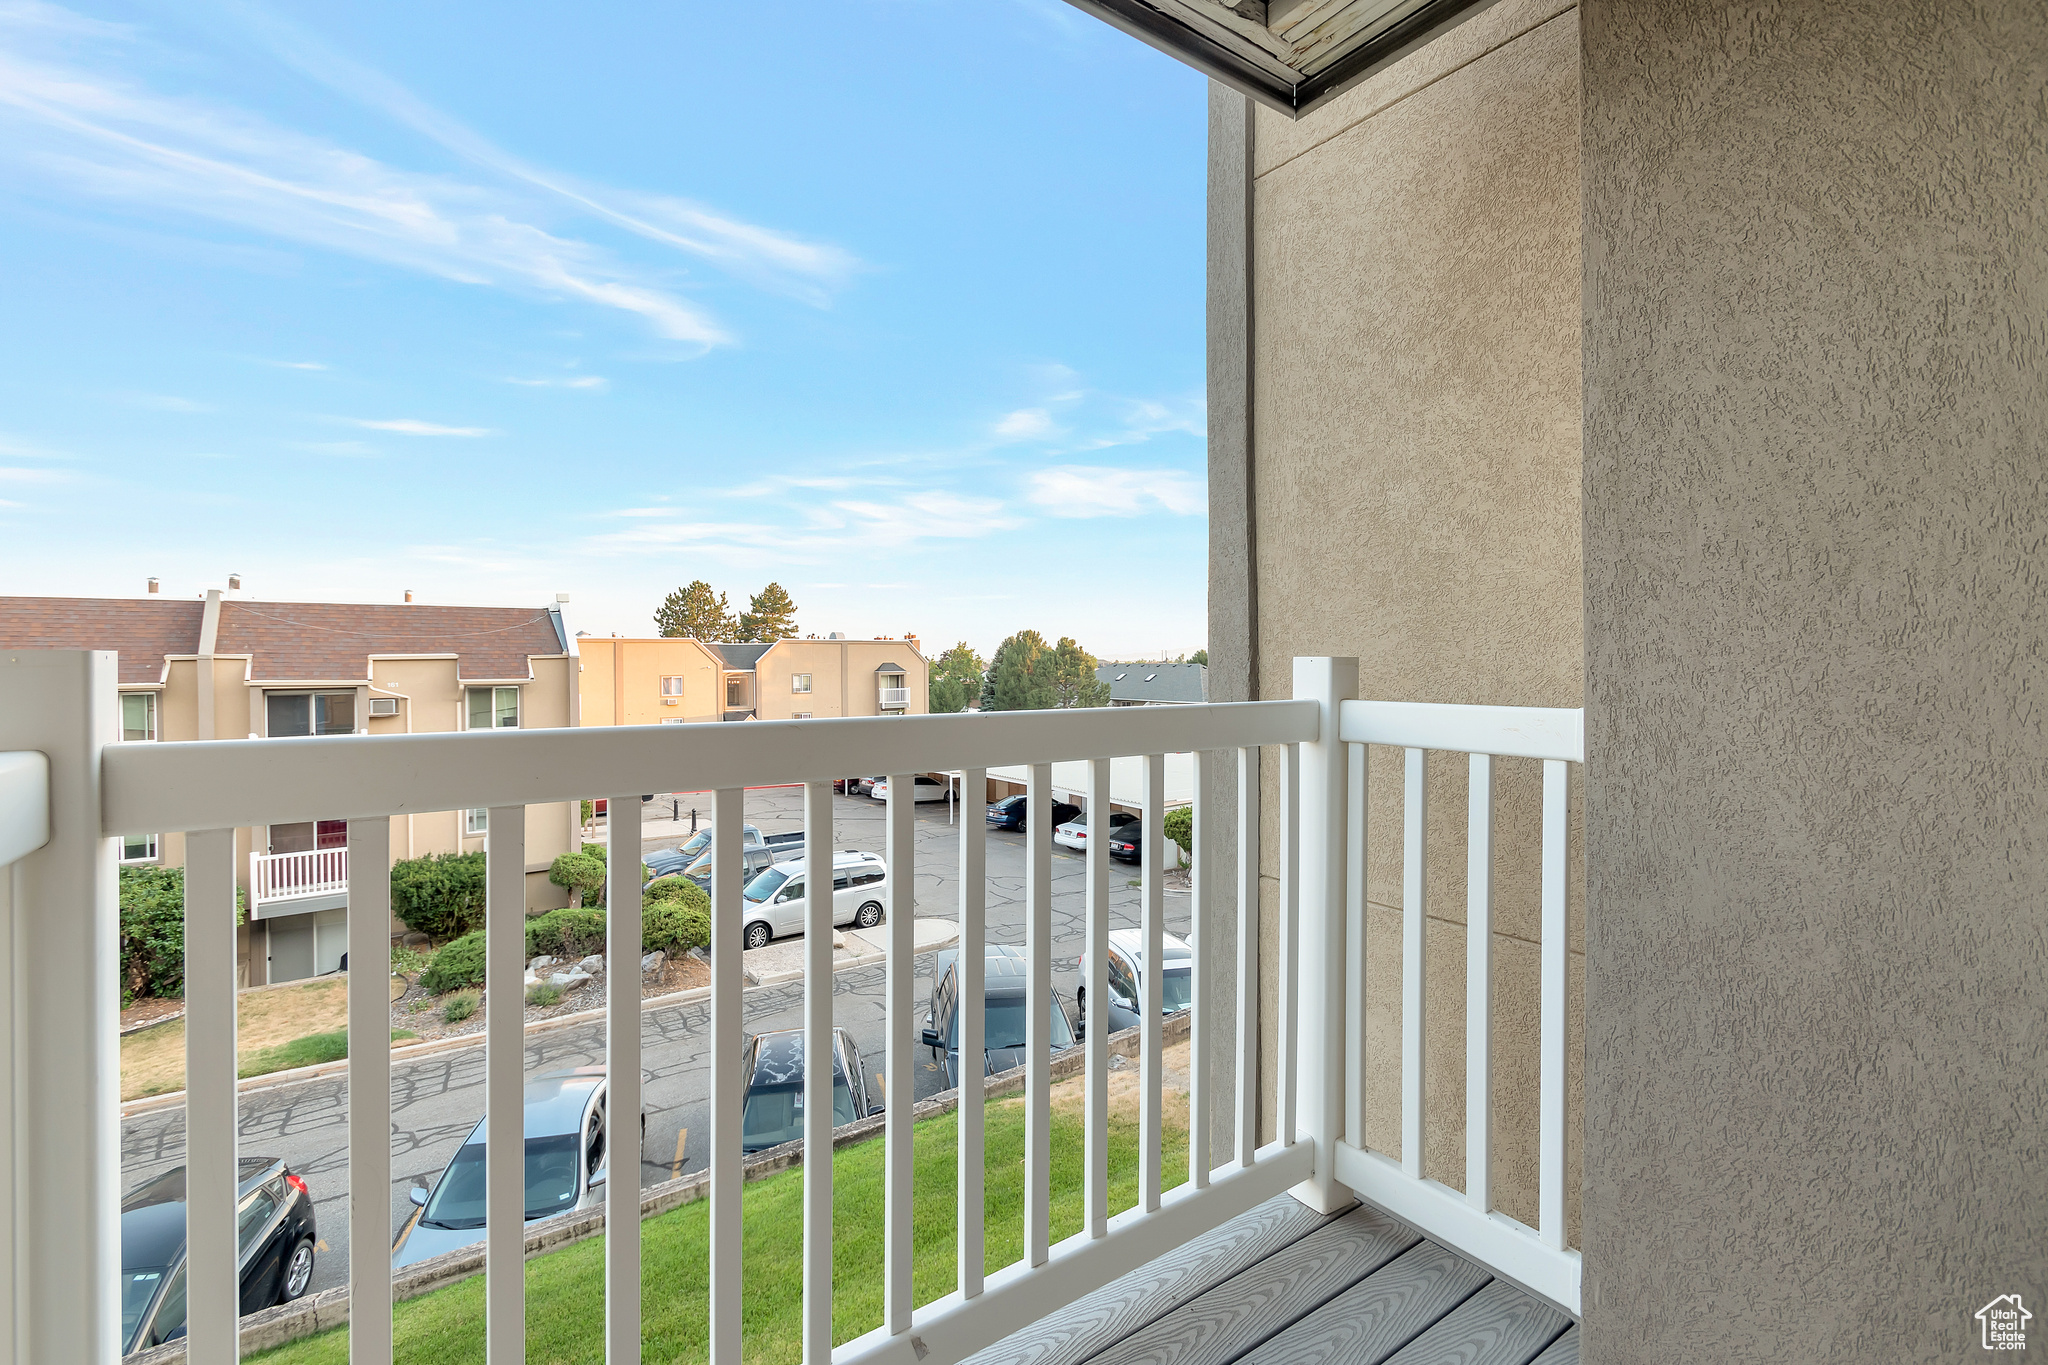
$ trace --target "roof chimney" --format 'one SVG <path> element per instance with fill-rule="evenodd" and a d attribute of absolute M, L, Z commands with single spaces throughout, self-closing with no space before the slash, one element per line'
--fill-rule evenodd
<path fill-rule="evenodd" d="M 413 591 L 409 589 L 404 590 L 403 599 L 405 604 L 412 604 L 414 600 Z"/>
<path fill-rule="evenodd" d="M 228 577 L 228 589 L 232 591 L 240 591 L 242 584 L 240 574 L 231 573 Z"/>
<path fill-rule="evenodd" d="M 556 593 L 555 598 L 556 604 L 569 604 L 572 596 L 568 593 Z"/>
<path fill-rule="evenodd" d="M 147 581 L 147 591 L 151 594 L 157 594 L 160 590 L 159 578 L 151 577 Z"/>

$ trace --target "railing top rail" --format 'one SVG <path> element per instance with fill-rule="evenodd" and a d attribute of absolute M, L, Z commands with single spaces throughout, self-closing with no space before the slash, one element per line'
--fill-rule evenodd
<path fill-rule="evenodd" d="M 850 775 L 932 771 L 1314 741 L 1319 725 L 1316 702 L 1290 701 L 687 725 L 507 730 L 478 733 L 183 742 L 111 746 L 104 751 L 102 821 L 106 834 L 185 831 L 324 818 L 352 818 L 571 800 L 620 791 L 702 790 L 819 781 Z"/>
<path fill-rule="evenodd" d="M 1542 708 L 1352 700 L 1340 704 L 1339 733 L 1344 742 L 1581 762 L 1585 759 L 1583 709 L 1574 708 Z"/>

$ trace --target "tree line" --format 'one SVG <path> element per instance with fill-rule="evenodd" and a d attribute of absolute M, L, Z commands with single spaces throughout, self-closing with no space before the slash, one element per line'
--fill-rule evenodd
<path fill-rule="evenodd" d="M 1024 630 L 1005 639 L 986 662 L 964 640 L 943 652 L 931 667 L 928 709 L 935 713 L 961 712 L 974 700 L 982 711 L 1046 709 L 1107 706 L 1111 690 L 1096 678 L 1097 658 L 1068 636 L 1050 644 L 1035 630 Z"/>
<path fill-rule="evenodd" d="M 736 614 L 730 609 L 727 596 L 701 579 L 671 591 L 654 613 L 654 622 L 660 635 L 666 638 L 687 638 L 720 643 L 769 643 L 797 636 L 795 602 L 779 583 L 773 582 L 749 597 L 747 609 Z"/>

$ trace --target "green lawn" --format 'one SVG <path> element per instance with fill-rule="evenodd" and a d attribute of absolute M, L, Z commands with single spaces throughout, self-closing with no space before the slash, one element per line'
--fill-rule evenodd
<path fill-rule="evenodd" d="M 238 1072 L 239 1078 L 248 1078 L 278 1071 L 322 1064 L 342 1059 L 348 1055 L 346 1028 L 299 1037 L 278 1045 L 265 1048 L 243 1061 Z M 395 1028 L 390 1034 L 394 1042 L 416 1038 L 416 1033 Z"/>
<path fill-rule="evenodd" d="M 745 1187 L 744 1352 L 749 1363 L 800 1361 L 801 1170 L 793 1170 Z M 706 1359 L 709 1203 L 697 1201 L 643 1224 L 643 1353 L 649 1363 Z M 835 1341 L 846 1341 L 881 1324 L 883 1284 L 884 1143 L 878 1139 L 838 1151 L 834 1164 L 835 1248 Z M 602 1364 L 603 1242 L 595 1238 L 526 1263 L 528 1359 L 533 1365 Z M 920 1122 L 915 1134 L 915 1298 L 923 1304 L 954 1289 L 955 1115 Z M 395 1306 L 395 1358 L 402 1365 L 484 1365 L 484 1278 L 480 1277 Z M 1021 1257 L 1024 1117 L 1021 1099 L 990 1104 L 986 1124 L 986 1268 L 992 1272 Z M 1082 1222 L 1084 1129 L 1070 1081 L 1056 1088 L 1052 1145 L 1052 1240 L 1078 1232 Z M 1110 1153 L 1111 1212 L 1135 1205 L 1138 1173 L 1135 1105 L 1113 1104 Z M 252 1357 L 272 1365 L 347 1365 L 345 1327 Z M 1163 1167 L 1169 1187 L 1186 1179 L 1185 1096 L 1169 1098 Z"/>

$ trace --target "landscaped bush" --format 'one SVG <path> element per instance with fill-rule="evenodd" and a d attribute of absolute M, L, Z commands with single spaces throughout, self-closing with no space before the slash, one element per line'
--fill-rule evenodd
<path fill-rule="evenodd" d="M 133 865 L 119 869 L 120 983 L 124 1007 L 140 997 L 182 998 L 184 982 L 184 869 Z M 242 922 L 243 893 L 237 888 L 237 924 Z"/>
<path fill-rule="evenodd" d="M 483 852 L 464 854 L 438 854 L 401 861 L 392 867 L 391 896 L 393 914 L 408 927 L 437 941 L 455 939 L 483 926 L 486 901 L 486 860 Z"/>
<path fill-rule="evenodd" d="M 438 993 L 463 987 L 483 984 L 485 976 L 485 934 L 479 930 L 467 934 L 447 944 L 436 953 L 420 978 L 420 986 L 429 992 Z"/>
<path fill-rule="evenodd" d="M 1192 855 L 1193 815 L 1192 806 L 1181 806 L 1168 810 L 1162 821 L 1162 833 L 1185 853 Z"/>
<path fill-rule="evenodd" d="M 461 1022 L 474 1015 L 479 1005 L 480 998 L 476 993 L 465 991 L 449 1000 L 442 1010 L 444 1021 L 451 1024 Z"/>
<path fill-rule="evenodd" d="M 710 924 L 708 904 L 698 905 L 682 899 L 667 899 L 646 904 L 643 909 L 643 954 L 658 949 L 673 955 L 693 947 L 709 948 Z"/>
<path fill-rule="evenodd" d="M 606 864 L 602 858 L 586 852 L 564 853 L 553 860 L 549 873 L 549 881 L 570 891 L 570 908 L 580 908 L 587 901 L 594 902 L 599 899 L 606 877 Z"/>
<path fill-rule="evenodd" d="M 558 909 L 526 921 L 525 946 L 528 959 L 542 955 L 574 960 L 604 950 L 607 920 L 604 909 L 591 907 Z"/>

